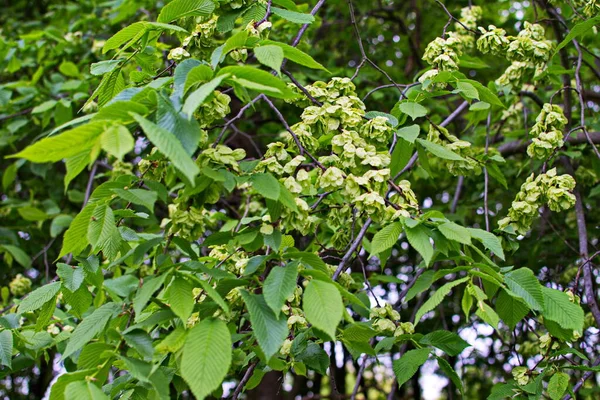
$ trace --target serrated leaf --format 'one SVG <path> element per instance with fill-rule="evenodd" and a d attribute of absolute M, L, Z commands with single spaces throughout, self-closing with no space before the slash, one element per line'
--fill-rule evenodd
<path fill-rule="evenodd" d="M 265 45 L 254 48 L 254 53 L 258 61 L 262 64 L 274 70 L 280 75 L 281 73 L 280 69 L 284 59 L 284 54 L 283 49 L 279 47 L 274 45 Z"/>
<path fill-rule="evenodd" d="M 567 45 L 573 40 L 584 34 L 591 29 L 600 22 L 600 16 L 595 16 L 584 21 L 580 22 L 573 27 L 568 34 L 554 50 L 554 55 L 558 53 L 561 49 Z"/>
<path fill-rule="evenodd" d="M 139 115 L 134 114 L 134 118 L 140 125 L 148 138 L 158 149 L 162 153 L 173 163 L 174 167 L 182 173 L 188 180 L 191 186 L 194 186 L 195 177 L 200 172 L 199 168 L 187 153 L 178 139 L 174 135 L 162 128 Z"/>
<path fill-rule="evenodd" d="M 410 379 L 427 360 L 429 358 L 430 350 L 426 348 L 418 349 L 408 351 L 399 359 L 393 361 L 392 367 L 398 383 L 398 388 L 399 388 Z"/>
<path fill-rule="evenodd" d="M 32 264 L 31 259 L 27 253 L 20 248 L 16 246 L 8 244 L 0 245 L 0 249 L 4 249 L 6 251 L 11 254 L 15 261 L 17 261 L 22 267 L 26 268 L 30 268 Z"/>
<path fill-rule="evenodd" d="M 40 309 L 44 304 L 53 299 L 60 289 L 62 283 L 58 282 L 54 282 L 43 286 L 37 289 L 32 292 L 19 304 L 18 313 L 21 314 L 28 312 L 34 311 Z"/>
<path fill-rule="evenodd" d="M 416 141 L 427 150 L 427 151 L 436 156 L 443 159 L 458 161 L 466 161 L 465 159 L 453 151 L 449 150 L 445 147 L 427 140 L 418 138 L 417 137 Z"/>
<path fill-rule="evenodd" d="M 303 66 L 314 69 L 319 69 L 327 71 L 325 67 L 319 63 L 312 57 L 304 52 L 295 47 L 291 46 L 287 44 L 271 40 L 263 40 L 260 44 L 267 45 L 272 45 L 280 47 L 283 51 L 284 57 L 289 60 Z"/>
<path fill-rule="evenodd" d="M 429 312 L 436 308 L 451 291 L 455 287 L 469 280 L 469 276 L 458 280 L 447 283 L 441 287 L 430 297 L 427 300 L 419 309 L 415 316 L 415 325 L 419 322 L 424 315 Z"/>
<path fill-rule="evenodd" d="M 2 330 L 0 333 L 0 365 L 3 365 L 9 368 L 12 368 L 12 358 L 13 342 L 13 338 L 12 331 L 8 330 Z"/>
<path fill-rule="evenodd" d="M 310 14 L 306 14 L 288 10 L 275 7 L 271 7 L 272 13 L 281 17 L 291 22 L 301 24 L 311 24 L 315 20 L 314 16 Z"/>
<path fill-rule="evenodd" d="M 565 393 L 569 384 L 570 379 L 569 375 L 563 372 L 556 372 L 549 381 L 547 389 L 548 394 L 552 400 L 560 400 Z"/>
<path fill-rule="evenodd" d="M 467 228 L 472 238 L 476 239 L 482 242 L 485 248 L 492 252 L 503 261 L 505 260 L 505 256 L 503 250 L 500 238 L 490 232 L 481 229 L 475 228 Z"/>
<path fill-rule="evenodd" d="M 85 150 L 91 149 L 105 128 L 106 123 L 101 121 L 89 123 L 64 132 L 58 135 L 45 138 L 29 146 L 20 152 L 12 155 L 7 156 L 7 158 L 23 158 L 37 163 L 54 162 L 77 155 Z"/>
<path fill-rule="evenodd" d="M 214 72 L 209 66 L 203 64 L 192 67 L 187 74 L 185 78 L 185 82 L 183 86 L 183 93 L 185 93 L 194 85 L 199 82 L 207 82 L 211 80 L 213 76 Z"/>
<path fill-rule="evenodd" d="M 218 292 L 208 282 L 203 280 L 199 280 L 202 287 L 206 292 L 210 298 L 222 308 L 226 314 L 226 315 L 230 315 L 230 310 L 228 304 Z"/>
<path fill-rule="evenodd" d="M 278 318 L 282 307 L 284 304 L 287 298 L 294 294 L 296 287 L 296 283 L 298 276 L 298 271 L 296 263 L 291 263 L 283 267 L 276 267 L 272 268 L 264 282 L 263 288 L 264 298 L 266 302 Z"/>
<path fill-rule="evenodd" d="M 438 226 L 438 229 L 447 239 L 468 245 L 471 244 L 471 237 L 470 233 L 468 229 L 453 222 L 449 221 Z"/>
<path fill-rule="evenodd" d="M 91 221 L 89 223 L 87 235 L 88 240 L 94 249 L 98 250 L 102 250 L 107 258 L 114 258 L 116 255 L 121 241 L 119 232 L 115 224 L 115 219 L 112 209 L 107 205 L 98 205 L 94 210 Z"/>
<path fill-rule="evenodd" d="M 109 154 L 120 160 L 122 160 L 125 155 L 133 150 L 135 142 L 132 136 L 128 129 L 124 126 L 119 124 L 120 125 L 114 125 L 108 128 L 100 137 L 100 142 L 103 149 Z"/>
<path fill-rule="evenodd" d="M 106 324 L 113 316 L 116 313 L 121 309 L 121 305 L 114 303 L 107 303 L 93 311 L 91 314 L 84 318 L 80 324 L 75 329 L 70 337 L 61 359 L 63 360 L 75 353 L 96 336 L 103 331 Z"/>
<path fill-rule="evenodd" d="M 467 82 L 459 81 L 456 84 L 457 89 L 452 92 L 457 93 L 461 93 L 465 97 L 468 99 L 474 99 L 479 100 L 479 94 L 476 88 L 471 84 Z"/>
<path fill-rule="evenodd" d="M 287 320 L 285 316 L 277 317 L 273 311 L 267 304 L 263 296 L 250 294 L 246 291 L 241 291 L 242 296 L 250 314 L 250 320 L 254 334 L 261 348 L 265 355 L 267 360 L 277 353 L 281 347 L 289 332 L 287 326 Z"/>
<path fill-rule="evenodd" d="M 99 388 L 91 382 L 84 380 L 69 383 L 66 387 L 64 397 L 65 400 L 109 400 L 110 398 Z"/>
<path fill-rule="evenodd" d="M 229 66 L 223 68 L 219 71 L 218 76 L 228 75 L 228 79 L 232 80 L 240 85 L 249 89 L 258 91 L 272 97 L 286 99 L 296 98 L 297 94 L 287 87 L 284 82 L 267 72 L 250 66 Z"/>
<path fill-rule="evenodd" d="M 501 290 L 496 301 L 496 310 L 500 318 L 512 329 L 514 329 L 517 323 L 521 321 L 528 313 L 530 309 L 526 304 L 519 299 L 512 297 L 505 290 Z"/>
<path fill-rule="evenodd" d="M 182 351 L 181 368 L 181 375 L 187 383 L 195 397 L 199 400 L 203 399 L 220 386 L 228 371 L 232 356 L 232 346 L 230 334 L 225 322 L 215 319 L 203 319 L 187 335 Z"/>
<path fill-rule="evenodd" d="M 182 277 L 175 277 L 170 284 L 166 293 L 166 298 L 173 312 L 181 319 L 183 323 L 186 323 L 192 312 L 194 306 L 193 285 L 186 279 Z"/>
<path fill-rule="evenodd" d="M 491 326 L 497 330 L 499 322 L 500 319 L 498 315 L 486 302 L 480 301 L 477 308 L 476 315 Z"/>
<path fill-rule="evenodd" d="M 307 319 L 313 326 L 326 333 L 331 339 L 335 339 L 336 329 L 342 318 L 344 308 L 341 296 L 335 285 L 314 279 L 309 282 L 304 292 L 303 299 L 303 309 Z"/>
<path fill-rule="evenodd" d="M 133 204 L 141 205 L 145 207 L 152 213 L 154 212 L 154 204 L 157 199 L 157 193 L 152 191 L 141 189 L 124 189 L 116 188 L 112 189 L 119 197 Z"/>
<path fill-rule="evenodd" d="M 444 359 L 440 357 L 437 357 L 438 364 L 440 368 L 444 373 L 452 382 L 459 390 L 462 394 L 464 389 L 461 380 L 454 368 Z"/>
<path fill-rule="evenodd" d="M 431 332 L 424 336 L 419 342 L 420 344 L 433 346 L 443 351 L 450 356 L 456 356 L 462 352 L 466 348 L 470 346 L 469 344 L 456 334 L 448 331 L 439 330 L 437 331 Z"/>
<path fill-rule="evenodd" d="M 578 305 L 570 301 L 569 296 L 565 293 L 558 290 L 551 289 L 546 287 L 542 287 L 542 292 L 544 299 L 543 303 L 544 303 L 543 315 L 545 319 L 548 319 L 557 323 L 564 329 L 569 329 L 581 332 L 583 331 L 584 315 L 582 308 Z"/>
<path fill-rule="evenodd" d="M 74 255 L 78 255 L 86 248 L 89 243 L 87 234 L 89 225 L 97 204 L 89 203 L 82 210 L 72 221 L 64 236 L 62 248 L 58 259 L 69 253 L 73 253 Z"/>
<path fill-rule="evenodd" d="M 434 252 L 433 245 L 431 244 L 429 236 L 426 229 L 422 225 L 418 225 L 415 227 L 406 227 L 405 230 L 407 238 L 410 244 L 423 258 L 426 264 L 429 265 L 432 259 Z"/>
<path fill-rule="evenodd" d="M 544 297 L 542 293 L 542 287 L 538 280 L 530 269 L 526 268 L 520 268 L 505 274 L 504 281 L 511 291 L 524 300 L 529 307 L 534 310 L 542 310 L 544 307 Z"/>
<path fill-rule="evenodd" d="M 148 302 L 152 296 L 163 284 L 166 278 L 166 274 L 160 274 L 162 275 L 155 276 L 145 280 L 141 287 L 139 287 L 135 296 L 133 300 L 133 304 L 134 310 L 136 317 L 136 322 Z"/>
<path fill-rule="evenodd" d="M 213 92 L 221 83 L 222 81 L 228 77 L 228 75 L 221 75 L 216 77 L 210 81 L 206 83 L 201 86 L 187 97 L 183 106 L 183 112 L 188 116 L 188 120 L 192 118 L 194 113 L 197 109 Z"/>
<path fill-rule="evenodd" d="M 428 111 L 425 107 L 418 103 L 408 101 L 410 102 L 404 102 L 399 104 L 398 107 L 401 112 L 410 116 L 414 120 L 420 117 L 427 115 Z"/>
<path fill-rule="evenodd" d="M 105 53 L 110 50 L 118 48 L 122 45 L 131 40 L 137 37 L 141 37 L 146 28 L 145 22 L 137 22 L 124 28 L 119 31 L 106 41 L 101 52 Z"/>
<path fill-rule="evenodd" d="M 60 278 L 64 285 L 69 291 L 74 292 L 80 287 L 83 282 L 85 278 L 83 268 L 69 265 L 62 263 L 57 263 L 57 269 L 56 273 Z"/>
<path fill-rule="evenodd" d="M 371 246 L 371 254 L 378 254 L 393 247 L 396 243 L 403 229 L 401 222 L 396 222 L 386 226 L 375 234 L 372 241 Z"/>
<path fill-rule="evenodd" d="M 405 297 L 404 301 L 407 302 L 413 299 L 417 294 L 421 293 L 430 288 L 434 281 L 435 271 L 427 270 L 422 273 L 417 279 L 413 285 L 408 291 Z"/>
<path fill-rule="evenodd" d="M 66 159 L 65 164 L 67 172 L 65 175 L 64 180 L 65 192 L 66 192 L 71 181 L 77 176 L 84 170 L 86 166 L 92 162 L 91 156 L 92 152 L 90 148 L 80 153 Z"/>
<path fill-rule="evenodd" d="M 173 0 L 164 7 L 162 9 L 156 21 L 163 23 L 168 23 L 184 17 L 193 16 L 208 16 L 214 11 L 215 3 L 211 0 Z"/>
<path fill-rule="evenodd" d="M 122 60 L 106 60 L 104 61 L 97 62 L 90 65 L 90 73 L 95 76 L 100 76 L 112 71 L 120 64 Z"/>
<path fill-rule="evenodd" d="M 268 173 L 258 173 L 254 174 L 250 177 L 250 181 L 252 185 L 258 193 L 266 198 L 274 200 L 278 200 L 280 196 L 280 187 L 279 182 L 272 174 Z"/>
<path fill-rule="evenodd" d="M 414 143 L 414 142 L 417 138 L 420 132 L 420 128 L 419 125 L 415 124 L 413 125 L 407 126 L 400 129 L 397 131 L 398 136 L 410 143 Z"/>

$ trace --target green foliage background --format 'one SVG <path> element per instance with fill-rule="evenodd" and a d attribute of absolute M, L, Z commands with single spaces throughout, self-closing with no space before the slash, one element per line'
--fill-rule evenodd
<path fill-rule="evenodd" d="M 6 1 L 0 19 L 0 144 L 2 187 L 0 202 L 0 394 L 8 399 L 152 399 L 226 397 L 265 398 L 421 398 L 425 389 L 418 378 L 437 374 L 441 398 L 598 398 L 600 310 L 598 306 L 597 272 L 600 178 L 600 85 L 600 52 L 597 32 L 600 4 L 594 0 L 516 1 L 185 0 L 161 1 L 85 1 Z"/>

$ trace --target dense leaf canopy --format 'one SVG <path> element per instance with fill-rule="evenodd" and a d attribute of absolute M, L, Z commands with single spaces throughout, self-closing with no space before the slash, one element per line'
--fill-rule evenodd
<path fill-rule="evenodd" d="M 600 117 L 600 3 L 596 0 L 455 1 L 341 0 L 207 0 L 25 1 L 6 1 L 0 19 L 0 284 L 0 396 L 9 399 L 169 399 L 173 398 L 330 399 L 526 399 L 599 398 L 600 353 L 597 261 L 600 219 Z"/>

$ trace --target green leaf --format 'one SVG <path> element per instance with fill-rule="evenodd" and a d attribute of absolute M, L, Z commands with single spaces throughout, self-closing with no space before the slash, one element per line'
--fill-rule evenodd
<path fill-rule="evenodd" d="M 399 104 L 398 107 L 401 112 L 410 116 L 414 120 L 420 117 L 427 115 L 428 111 L 425 107 L 418 103 L 409 101 L 405 102 Z"/>
<path fill-rule="evenodd" d="M 221 54 L 221 62 L 228 53 L 234 50 L 246 47 L 246 42 L 248 38 L 248 31 L 243 30 L 228 38 L 225 42 Z"/>
<path fill-rule="evenodd" d="M 83 380 L 79 381 L 76 381 L 68 384 L 65 390 L 64 396 L 65 400 L 109 400 L 110 398 L 99 388 L 91 382 Z"/>
<path fill-rule="evenodd" d="M 261 295 L 255 295 L 251 294 L 246 291 L 241 291 L 242 296 L 250 314 L 250 320 L 254 334 L 261 348 L 265 355 L 267 360 L 277 353 L 281 347 L 289 332 L 287 326 L 287 320 L 285 316 L 277 317 Z"/>
<path fill-rule="evenodd" d="M 417 227 L 406 227 L 405 230 L 407 238 L 410 244 L 423 258 L 426 264 L 429 265 L 433 257 L 434 252 L 433 245 L 431 244 L 427 229 L 420 225 L 415 226 Z"/>
<path fill-rule="evenodd" d="M 480 317 L 484 321 L 497 330 L 499 322 L 499 316 L 487 303 L 480 301 L 477 308 L 476 315 Z"/>
<path fill-rule="evenodd" d="M 544 307 L 544 296 L 542 293 L 542 287 L 538 280 L 530 269 L 526 268 L 520 268 L 505 274 L 504 281 L 511 291 L 524 300 L 529 307 L 534 310 L 542 310 Z"/>
<path fill-rule="evenodd" d="M 471 84 L 467 82 L 459 81 L 458 81 L 456 85 L 457 85 L 457 89 L 453 92 L 456 93 L 461 93 L 465 98 L 470 99 L 474 99 L 479 100 L 479 94 L 476 88 Z"/>
<path fill-rule="evenodd" d="M 303 307 L 307 320 L 316 328 L 324 332 L 334 341 L 337 327 L 342 318 L 344 307 L 341 296 L 335 285 L 314 279 L 309 282 L 304 292 L 303 299 Z"/>
<path fill-rule="evenodd" d="M 114 258 L 118 252 L 118 248 L 121 242 L 120 235 L 116 226 L 113 211 L 108 205 L 98 205 L 94 210 L 91 220 L 89 223 L 87 235 L 89 243 L 90 243 L 93 249 L 102 250 L 105 254 L 107 258 Z"/>
<path fill-rule="evenodd" d="M 188 384 L 195 397 L 199 400 L 203 399 L 220 386 L 228 371 L 232 357 L 232 348 L 231 337 L 226 324 L 222 321 L 215 319 L 203 319 L 188 334 L 182 351 L 181 368 L 181 375 Z"/>
<path fill-rule="evenodd" d="M 398 383 L 398 388 L 399 388 L 410 379 L 427 360 L 431 350 L 427 348 L 417 349 L 408 351 L 399 359 L 393 361 L 392 367 Z"/>
<path fill-rule="evenodd" d="M 417 138 L 416 141 L 421 145 L 428 151 L 434 155 L 440 158 L 449 160 L 460 161 L 466 161 L 464 158 L 452 151 L 447 149 L 446 147 L 440 145 L 424 139 Z"/>
<path fill-rule="evenodd" d="M 154 204 L 157 199 L 157 193 L 152 191 L 141 189 L 124 189 L 116 188 L 112 189 L 119 197 L 133 204 L 141 205 L 145 207 L 152 213 L 154 212 Z"/>
<path fill-rule="evenodd" d="M 453 222 L 449 221 L 438 226 L 438 229 L 447 239 L 468 245 L 471 244 L 471 237 L 470 233 L 468 229 Z"/>
<path fill-rule="evenodd" d="M 503 261 L 505 260 L 505 256 L 503 250 L 500 238 L 493 234 L 484 230 L 476 228 L 467 228 L 472 238 L 476 239 L 481 241 L 485 248 L 492 252 Z"/>
<path fill-rule="evenodd" d="M 58 282 L 55 282 L 42 286 L 32 292 L 19 304 L 18 313 L 21 314 L 28 312 L 34 311 L 40 309 L 44 304 L 53 299 L 60 289 L 62 283 Z"/>
<path fill-rule="evenodd" d="M 314 16 L 310 14 L 306 14 L 287 10 L 276 7 L 271 7 L 272 13 L 281 17 L 291 22 L 301 24 L 311 24 L 315 20 Z"/>
<path fill-rule="evenodd" d="M 260 92 L 272 97 L 286 99 L 291 99 L 299 96 L 290 89 L 287 86 L 283 81 L 263 70 L 248 66 L 228 66 L 219 71 L 218 76 L 228 75 L 228 80 L 231 80 L 246 88 Z"/>
<path fill-rule="evenodd" d="M 401 222 L 396 222 L 386 226 L 375 234 L 372 241 L 371 246 L 371 254 L 378 254 L 393 247 L 398 240 L 403 228 Z"/>
<path fill-rule="evenodd" d="M 119 160 L 122 160 L 125 155 L 134 149 L 134 141 L 133 137 L 129 131 L 125 126 L 119 124 L 111 126 L 100 136 L 100 143 L 103 149 L 109 154 L 115 157 Z"/>
<path fill-rule="evenodd" d="M 229 315 L 230 311 L 229 307 L 227 303 L 223 298 L 211 285 L 211 284 L 204 280 L 200 279 L 199 282 L 208 295 L 216 303 L 224 310 L 227 315 Z"/>
<path fill-rule="evenodd" d="M 489 89 L 477 81 L 469 79 L 460 79 L 459 82 L 468 83 L 476 88 L 479 95 L 479 99 L 490 104 L 495 105 L 502 108 L 506 108 L 499 98 Z"/>
<path fill-rule="evenodd" d="M 547 389 L 548 394 L 552 400 L 560 400 L 565 393 L 569 384 L 570 379 L 569 375 L 563 372 L 556 372 L 549 381 Z"/>
<path fill-rule="evenodd" d="M 54 162 L 77 155 L 83 151 L 93 147 L 97 139 L 104 130 L 106 123 L 101 121 L 89 123 L 64 132 L 58 135 L 45 138 L 29 146 L 20 152 L 12 155 L 7 156 L 7 158 L 23 158 L 37 163 Z"/>
<path fill-rule="evenodd" d="M 185 78 L 185 82 L 183 88 L 183 92 L 185 93 L 194 85 L 199 82 L 207 82 L 211 80 L 213 76 L 214 72 L 208 65 L 201 64 L 203 65 L 198 65 L 190 69 Z"/>
<path fill-rule="evenodd" d="M 567 45 L 573 40 L 583 35 L 591 29 L 600 22 L 600 15 L 580 22 L 571 29 L 569 33 L 557 47 L 555 48 L 554 55 L 558 53 L 561 49 Z"/>
<path fill-rule="evenodd" d="M 183 323 L 186 323 L 192 312 L 194 306 L 193 285 L 188 280 L 181 277 L 175 277 L 169 286 L 166 293 L 166 298 L 173 312 L 181 319 Z"/>
<path fill-rule="evenodd" d="M 439 330 L 428 333 L 419 342 L 420 344 L 433 346 L 443 351 L 450 356 L 456 356 L 462 352 L 466 348 L 470 346 L 469 344 L 456 334 L 448 331 Z"/>
<path fill-rule="evenodd" d="M 278 200 L 280 196 L 280 187 L 279 182 L 272 174 L 268 173 L 258 173 L 254 174 L 250 177 L 250 181 L 254 188 L 258 193 L 266 198 L 274 200 Z"/>
<path fill-rule="evenodd" d="M 298 275 L 297 263 L 291 263 L 283 267 L 274 267 L 270 272 L 264 282 L 263 288 L 264 298 L 266 302 L 278 318 L 282 307 L 284 304 L 287 298 L 293 295 L 296 288 L 296 284 Z"/>
<path fill-rule="evenodd" d="M 254 53 L 258 61 L 262 64 L 276 71 L 280 76 L 281 74 L 280 69 L 284 59 L 284 54 L 283 49 L 279 47 L 274 45 L 265 45 L 254 48 Z"/>
<path fill-rule="evenodd" d="M 80 287 L 83 282 L 85 277 L 83 268 L 69 265 L 62 263 L 57 263 L 57 269 L 56 273 L 60 278 L 65 288 L 74 293 Z"/>
<path fill-rule="evenodd" d="M 88 203 L 82 210 L 72 221 L 64 236 L 62 248 L 58 258 L 60 258 L 67 254 L 72 253 L 77 256 L 86 248 L 89 243 L 87 237 L 88 229 L 96 204 Z"/>
<path fill-rule="evenodd" d="M 120 304 L 111 302 L 103 305 L 92 312 L 89 316 L 85 317 L 79 325 L 75 329 L 70 337 L 61 359 L 63 360 L 75 353 L 96 336 L 104 330 L 105 326 L 108 322 L 121 308 Z"/>
<path fill-rule="evenodd" d="M 407 126 L 400 129 L 397 131 L 398 136 L 410 143 L 414 143 L 414 142 L 417 138 L 420 132 L 420 128 L 419 125 L 415 124 L 413 125 Z"/>
<path fill-rule="evenodd" d="M 67 386 L 72 382 L 85 380 L 86 376 L 90 376 L 98 371 L 96 367 L 95 369 L 82 370 L 63 374 L 59 376 L 55 382 L 51 387 L 50 393 L 49 400 L 65 400 L 64 394 Z"/>
<path fill-rule="evenodd" d="M 138 288 L 137 292 L 133 300 L 133 304 L 134 310 L 136 317 L 136 323 L 140 315 L 148 302 L 152 296 L 163 284 L 166 278 L 167 274 L 161 274 L 144 280 L 142 286 Z"/>
<path fill-rule="evenodd" d="M 284 43 L 271 40 L 264 40 L 260 42 L 262 45 L 279 46 L 283 51 L 284 57 L 291 61 L 303 66 L 314 69 L 319 69 L 327 71 L 325 67 L 316 61 L 309 55 L 295 47 L 289 45 Z"/>
<path fill-rule="evenodd" d="M 110 50 L 118 48 L 122 45 L 129 41 L 139 39 L 143 34 L 146 30 L 146 24 L 143 22 L 137 22 L 124 28 L 119 31 L 106 41 L 101 52 L 105 53 Z"/>
<path fill-rule="evenodd" d="M 583 332 L 584 314 L 582 308 L 578 305 L 572 302 L 567 294 L 558 290 L 551 289 L 546 287 L 542 287 L 542 293 L 544 298 L 543 305 L 544 303 L 543 315 L 545 319 L 548 319 L 557 323 L 564 329 L 576 330 L 580 332 Z"/>
<path fill-rule="evenodd" d="M 184 17 L 195 16 L 209 16 L 214 11 L 215 3 L 211 0 L 173 0 L 164 7 L 162 9 L 157 19 L 158 22 L 163 23 L 168 23 Z"/>
<path fill-rule="evenodd" d="M 529 312 L 529 308 L 525 303 L 509 294 L 505 290 L 501 290 L 496 301 L 496 310 L 500 318 L 512 329 L 514 329 L 517 323 L 521 321 Z"/>
<path fill-rule="evenodd" d="M 70 157 L 65 160 L 65 164 L 67 172 L 65 175 L 64 180 L 65 191 L 66 191 L 71 181 L 81 173 L 90 162 L 92 162 L 91 156 L 92 152 L 90 148 L 74 156 Z"/>
<path fill-rule="evenodd" d="M 418 311 L 415 316 L 415 326 L 425 314 L 435 309 L 451 291 L 455 287 L 469 280 L 469 277 L 465 277 L 455 281 L 449 282 L 444 285 L 438 289 L 435 293 L 428 298 L 426 302 L 422 305 Z"/>
<path fill-rule="evenodd" d="M 221 75 L 216 77 L 210 81 L 206 83 L 201 86 L 187 97 L 183 106 L 183 111 L 188 117 L 190 119 L 192 118 L 194 113 L 198 108 L 202 104 L 203 104 L 208 97 L 213 94 L 214 90 L 220 85 L 222 81 L 228 77 L 228 75 Z"/>
<path fill-rule="evenodd" d="M 464 389 L 461 380 L 454 368 L 444 359 L 440 357 L 437 357 L 438 364 L 440 368 L 444 373 L 452 382 L 459 390 L 462 394 Z"/>
<path fill-rule="evenodd" d="M 90 69 L 90 73 L 95 76 L 100 76 L 112 71 L 123 61 L 118 59 L 116 60 L 107 60 L 98 62 L 91 64 Z"/>
<path fill-rule="evenodd" d="M 101 121 L 99 120 L 115 122 L 126 125 L 134 122 L 133 118 L 131 114 L 136 113 L 141 115 L 145 115 L 149 113 L 148 108 L 144 105 L 134 101 L 126 100 L 115 100 L 104 106 L 93 116 L 92 121 Z M 119 91 L 118 87 L 115 91 L 114 96 Z M 112 94 L 108 100 L 112 99 L 113 95 Z M 113 127 L 108 124 L 109 129 Z"/>
<path fill-rule="evenodd" d="M 12 368 L 12 358 L 13 342 L 13 338 L 12 331 L 8 330 L 2 330 L 0 333 L 0 365 L 3 365 L 9 368 Z"/>
<path fill-rule="evenodd" d="M 12 255 L 12 256 L 22 267 L 26 268 L 30 268 L 32 264 L 31 259 L 27 253 L 18 247 L 13 245 L 6 244 L 4 245 L 0 245 L 0 249 L 3 249 Z"/>
<path fill-rule="evenodd" d="M 194 178 L 200 171 L 198 167 L 183 147 L 180 141 L 174 135 L 162 128 L 139 115 L 134 114 L 134 117 L 146 134 L 148 138 L 158 149 L 162 153 L 173 163 L 174 167 L 182 173 L 188 180 L 191 185 L 194 186 Z"/>
<path fill-rule="evenodd" d="M 413 299 L 417 294 L 421 293 L 430 288 L 434 281 L 435 271 L 427 270 L 422 273 L 417 279 L 412 287 L 408 291 L 404 301 L 407 302 Z"/>

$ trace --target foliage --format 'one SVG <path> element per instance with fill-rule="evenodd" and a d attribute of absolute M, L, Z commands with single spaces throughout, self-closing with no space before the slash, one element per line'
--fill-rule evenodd
<path fill-rule="evenodd" d="M 0 152 L 2 159 L 0 254 L 3 260 L 0 329 L 0 393 L 11 398 L 89 399 L 170 398 L 320 396 L 362 398 L 421 398 L 420 377 L 430 370 L 446 378 L 443 397 L 539 399 L 576 395 L 597 399 L 599 389 L 592 383 L 600 355 L 596 336 L 600 323 L 595 265 L 600 180 L 598 66 L 600 54 L 596 32 L 600 2 L 588 1 L 485 2 L 306 0 L 143 0 L 62 2 L 47 0 L 34 7 L 23 1 L 10 2 L 0 20 Z"/>

